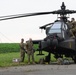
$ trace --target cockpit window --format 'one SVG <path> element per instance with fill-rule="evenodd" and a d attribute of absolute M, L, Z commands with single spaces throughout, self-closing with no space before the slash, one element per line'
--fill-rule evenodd
<path fill-rule="evenodd" d="M 56 22 L 50 27 L 49 31 L 49 35 L 51 33 L 61 33 L 61 22 Z"/>
<path fill-rule="evenodd" d="M 62 24 L 62 29 L 67 30 L 67 28 L 68 28 L 66 24 L 64 24 L 63 26 Z"/>

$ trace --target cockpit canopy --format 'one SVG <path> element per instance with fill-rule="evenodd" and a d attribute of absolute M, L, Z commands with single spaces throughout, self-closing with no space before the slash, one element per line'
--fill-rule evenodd
<path fill-rule="evenodd" d="M 66 23 L 62 21 L 56 21 L 58 22 L 54 22 L 51 26 L 46 28 L 46 34 L 47 36 L 52 34 L 56 34 L 55 33 L 60 37 L 65 38 L 63 39 L 67 38 L 67 33 L 68 27 Z"/>
<path fill-rule="evenodd" d="M 61 33 L 62 30 L 67 30 L 67 26 L 68 25 L 64 24 L 64 22 L 58 21 L 59 22 L 55 22 L 54 25 L 53 23 L 49 29 L 47 34 L 57 33 Z"/>
<path fill-rule="evenodd" d="M 48 33 L 50 34 L 53 33 L 61 33 L 61 23 L 59 22 L 57 22 L 53 24 L 50 28 Z"/>

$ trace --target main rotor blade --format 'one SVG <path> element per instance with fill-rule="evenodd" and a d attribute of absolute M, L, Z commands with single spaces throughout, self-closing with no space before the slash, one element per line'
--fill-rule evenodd
<path fill-rule="evenodd" d="M 57 11 L 48 12 L 44 12 L 34 13 L 22 14 L 13 15 L 3 16 L 0 17 L 0 21 L 5 20 L 18 18 L 25 17 L 33 16 L 40 15 L 53 14 L 57 14 L 64 15 L 69 14 L 76 13 L 76 11 L 72 10 L 55 10 Z"/>
<path fill-rule="evenodd" d="M 58 14 L 63 15 L 76 13 L 76 11 L 72 10 L 67 10 L 69 9 L 65 10 L 59 10 L 51 12 L 54 14 Z"/>
<path fill-rule="evenodd" d="M 2 16 L 0 17 L 0 21 L 5 20 L 18 18 L 25 17 L 34 16 L 38 15 L 42 15 L 51 14 L 53 12 L 41 12 L 39 13 L 34 13 L 22 14 L 14 15 Z"/>

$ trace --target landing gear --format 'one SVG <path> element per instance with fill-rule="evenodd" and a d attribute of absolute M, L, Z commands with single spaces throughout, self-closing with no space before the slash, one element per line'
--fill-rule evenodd
<path fill-rule="evenodd" d="M 44 62 L 48 62 L 49 65 L 50 63 L 50 58 L 51 54 L 50 51 L 46 57 L 45 55 L 45 59 Z"/>
<path fill-rule="evenodd" d="M 76 64 L 76 56 L 73 56 L 72 59 L 73 59 L 75 64 Z"/>
<path fill-rule="evenodd" d="M 73 59 L 76 64 L 76 52 L 74 57 L 73 55 Z M 75 51 L 76 49 L 76 32 L 75 34 Z"/>
<path fill-rule="evenodd" d="M 39 53 L 39 54 L 36 55 L 45 55 L 43 54 L 41 49 L 38 49 Z"/>
<path fill-rule="evenodd" d="M 42 54 L 41 43 L 40 41 L 39 44 L 39 50 L 38 48 L 39 54 L 36 55 L 45 55 L 43 54 Z"/>

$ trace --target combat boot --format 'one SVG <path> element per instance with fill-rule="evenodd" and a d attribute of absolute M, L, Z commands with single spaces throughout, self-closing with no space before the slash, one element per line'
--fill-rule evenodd
<path fill-rule="evenodd" d="M 33 62 L 34 65 L 37 63 Z"/>
<path fill-rule="evenodd" d="M 28 62 L 28 65 L 30 65 L 30 62 Z"/>

